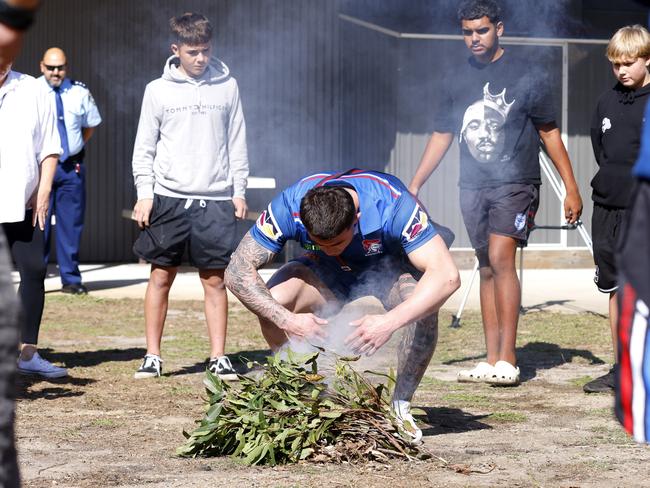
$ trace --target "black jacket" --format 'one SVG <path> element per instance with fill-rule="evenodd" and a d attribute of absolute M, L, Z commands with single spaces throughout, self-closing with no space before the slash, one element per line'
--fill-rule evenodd
<path fill-rule="evenodd" d="M 600 205 L 616 208 L 627 208 L 633 180 L 631 170 L 639 153 L 645 106 L 650 94 L 650 84 L 634 91 L 618 83 L 600 96 L 591 126 L 591 137 L 594 154 L 599 168 L 591 183 L 593 189 L 592 200 Z"/>

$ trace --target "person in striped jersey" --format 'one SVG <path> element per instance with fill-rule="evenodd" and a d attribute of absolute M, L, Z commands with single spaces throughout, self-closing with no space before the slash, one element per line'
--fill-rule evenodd
<path fill-rule="evenodd" d="M 619 306 L 618 339 L 619 371 L 616 378 L 616 414 L 626 431 L 639 442 L 650 443 L 650 333 L 649 328 L 650 308 L 650 123 L 650 104 L 646 108 L 640 154 L 633 171 L 634 175 L 637 179 L 627 218 L 626 229 L 619 242 L 618 256 L 619 260 Z"/>

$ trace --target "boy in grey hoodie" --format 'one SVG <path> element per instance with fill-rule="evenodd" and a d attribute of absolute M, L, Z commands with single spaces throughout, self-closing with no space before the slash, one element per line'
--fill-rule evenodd
<path fill-rule="evenodd" d="M 171 46 L 173 55 L 166 61 L 162 77 L 148 84 L 145 90 L 132 161 L 133 173 L 138 199 L 134 209 L 134 216 L 142 231 L 134 246 L 134 253 L 151 263 L 151 273 L 145 297 L 144 309 L 147 353 L 134 378 L 158 377 L 162 371 L 160 347 L 168 303 L 168 295 L 186 248 L 192 265 L 198 268 L 205 295 L 205 313 L 211 349 L 208 368 L 225 380 L 236 380 L 235 373 L 224 351 L 227 325 L 227 297 L 222 278 L 234 246 L 236 218 L 245 218 L 247 211 L 245 197 L 248 169 L 245 124 L 237 84 L 225 64 L 215 58 L 211 64 L 212 27 L 206 17 L 197 13 L 187 13 L 169 20 L 174 40 Z"/>

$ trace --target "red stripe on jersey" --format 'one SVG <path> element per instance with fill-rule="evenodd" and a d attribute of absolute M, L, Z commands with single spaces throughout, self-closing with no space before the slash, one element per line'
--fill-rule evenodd
<path fill-rule="evenodd" d="M 634 288 L 627 282 L 623 291 L 623 298 L 622 309 L 619 318 L 618 334 L 619 340 L 619 387 L 620 403 L 623 427 L 629 434 L 633 434 L 633 417 L 632 406 L 633 384 L 630 355 L 630 341 L 632 326 L 634 320 L 636 300 L 637 297 Z"/>
<path fill-rule="evenodd" d="M 381 179 L 373 175 L 367 174 L 355 174 L 351 175 L 345 175 L 338 179 L 364 178 L 373 180 L 377 182 L 381 185 L 389 189 L 393 198 L 399 198 L 400 194 L 389 184 Z"/>

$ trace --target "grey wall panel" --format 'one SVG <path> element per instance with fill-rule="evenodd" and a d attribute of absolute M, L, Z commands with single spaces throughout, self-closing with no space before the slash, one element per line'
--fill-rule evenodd
<path fill-rule="evenodd" d="M 569 51 L 570 78 L 569 83 L 569 152 L 580 187 L 584 205 L 582 220 L 591 235 L 591 218 L 593 211 L 592 192 L 590 182 L 597 170 L 597 166 L 592 149 L 590 135 L 590 125 L 597 101 L 601 93 L 615 84 L 615 79 L 612 73 L 611 65 L 605 56 L 606 45 L 571 45 Z M 568 245 L 583 246 L 583 242 L 577 233 L 571 233 Z"/>
<path fill-rule="evenodd" d="M 130 163 L 142 96 L 146 83 L 161 75 L 164 60 L 169 56 L 168 18 L 188 10 L 204 12 L 216 27 L 215 52 L 230 68 L 239 85 L 247 123 L 251 174 L 257 176 L 275 176 L 280 189 L 307 172 L 328 167 L 338 168 L 340 158 L 338 84 L 339 48 L 337 2 L 314 0 L 200 0 L 182 2 L 177 0 L 128 1 L 49 0 L 45 2 L 15 68 L 38 76 L 38 62 L 45 47 L 58 45 L 67 52 L 70 64 L 69 75 L 87 83 L 105 119 L 88 146 L 88 206 L 81 253 L 82 262 L 106 262 L 135 260 L 130 248 L 138 232 L 135 225 L 121 217 L 121 209 L 133 207 L 135 194 L 132 181 Z M 258 211 L 276 192 L 268 190 L 251 190 L 248 195 L 250 207 Z"/>
<path fill-rule="evenodd" d="M 342 21 L 340 25 L 341 39 L 341 131 L 342 165 L 346 167 L 355 167 L 384 170 L 395 142 L 397 90 L 397 39 Z"/>

